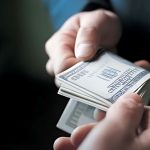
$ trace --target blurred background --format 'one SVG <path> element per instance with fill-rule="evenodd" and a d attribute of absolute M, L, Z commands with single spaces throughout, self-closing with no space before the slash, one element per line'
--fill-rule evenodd
<path fill-rule="evenodd" d="M 2 126 L 2 137 L 5 143 L 5 149 L 12 150 L 52 150 L 53 141 L 59 136 L 67 134 L 60 130 L 56 128 L 56 124 L 68 100 L 57 95 L 57 89 L 53 81 L 53 77 L 48 75 L 45 69 L 45 65 L 48 59 L 44 47 L 46 41 L 51 35 L 54 31 L 53 26 L 52 28 L 49 12 L 45 3 L 41 0 L 0 0 L 0 84 L 1 88 L 0 97 L 1 102 L 2 118 L 1 122 Z"/>
<path fill-rule="evenodd" d="M 0 79 L 1 125 L 1 136 L 4 141 L 3 143 L 5 147 L 4 149 L 11 150 L 53 150 L 53 143 L 56 138 L 60 136 L 68 136 L 68 134 L 55 127 L 68 101 L 68 99 L 58 95 L 57 92 L 57 88 L 54 83 L 54 77 L 47 74 L 45 67 L 48 57 L 45 52 L 45 43 L 48 39 L 63 23 L 71 15 L 84 9 L 95 9 L 98 5 L 91 5 L 84 7 L 89 0 L 58 0 L 60 1 L 52 0 L 0 0 Z M 126 52 L 126 48 L 130 45 L 126 45 L 123 55 L 128 57 L 133 56 L 135 60 L 135 55 L 129 55 Z M 127 41 L 132 41 L 134 40 L 125 39 L 125 45 Z M 141 48 L 138 44 L 137 48 Z"/>

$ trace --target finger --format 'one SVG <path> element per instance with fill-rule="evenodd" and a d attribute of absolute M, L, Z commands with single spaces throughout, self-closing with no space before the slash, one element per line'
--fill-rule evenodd
<path fill-rule="evenodd" d="M 129 93 L 125 94 L 118 99 L 117 102 L 113 104 L 111 108 L 109 109 L 107 114 L 105 118 L 111 122 L 111 124 L 117 125 L 118 131 L 119 129 L 123 131 L 122 133 L 124 134 L 125 133 L 134 135 L 136 130 L 140 123 L 143 113 L 144 109 L 144 105 L 141 97 L 138 95 L 134 93 Z"/>
<path fill-rule="evenodd" d="M 125 141 L 129 141 L 133 140 L 133 137 L 135 137 L 135 131 L 141 119 L 141 118 L 144 108 L 141 98 L 141 97 L 136 94 L 132 93 L 131 94 L 127 94 L 119 98 L 116 103 L 112 105 L 112 106 L 108 111 L 106 117 L 91 131 L 82 143 L 79 148 L 80 149 L 99 149 L 97 148 L 106 149 L 111 149 L 112 147 L 117 150 L 116 146 L 120 145 L 121 142 Z M 109 145 L 105 143 L 107 142 L 105 141 L 109 141 Z M 115 134 L 115 139 L 113 139 L 113 138 Z"/>
<path fill-rule="evenodd" d="M 88 60 L 92 58 L 96 53 L 99 48 L 100 48 L 101 38 L 101 33 L 98 33 L 100 29 L 100 23 L 103 22 L 103 19 L 105 16 L 103 12 L 104 11 L 99 10 L 97 11 L 93 11 L 89 13 L 88 12 L 84 13 L 81 13 L 80 16 L 79 20 L 80 22 L 80 27 L 77 33 L 77 35 L 75 45 L 75 56 L 84 60 Z M 92 20 L 89 18 L 93 18 L 94 21 L 90 21 Z"/>
<path fill-rule="evenodd" d="M 52 61 L 49 59 L 46 65 L 46 69 L 47 71 L 50 75 L 54 75 L 53 69 L 54 70 L 53 68 Z"/>
<path fill-rule="evenodd" d="M 96 108 L 94 111 L 94 114 L 93 115 L 95 120 L 97 121 L 101 121 L 105 116 L 106 115 L 104 111 L 101 110 Z"/>
<path fill-rule="evenodd" d="M 94 27 L 80 27 L 80 30 L 79 28 L 76 40 L 75 51 L 75 56 L 78 58 L 82 58 L 80 59 L 86 60 L 90 59 L 96 54 L 98 47 L 98 35 L 97 31 L 98 32 L 96 28 Z"/>
<path fill-rule="evenodd" d="M 135 63 L 136 65 L 144 68 L 148 70 L 150 70 L 150 63 L 148 61 L 144 60 L 139 60 L 141 61 L 136 61 Z"/>
<path fill-rule="evenodd" d="M 145 106 L 144 109 L 145 107 L 143 117 L 141 123 L 142 123 L 141 126 L 142 126 L 142 130 L 145 130 L 150 128 L 150 106 Z"/>
<path fill-rule="evenodd" d="M 76 150 L 74 146 L 73 146 L 69 137 L 61 137 L 57 139 L 56 139 L 53 146 L 54 150 Z"/>
<path fill-rule="evenodd" d="M 141 136 L 139 136 L 139 142 L 138 140 L 139 145 L 142 145 L 142 149 L 145 150 L 149 150 L 150 148 L 150 129 L 147 129 L 146 132 L 145 130 Z"/>
<path fill-rule="evenodd" d="M 145 130 L 150 128 L 150 106 L 144 106 L 144 111 L 140 125 L 137 130 L 137 135 L 141 135 L 143 132 Z"/>
<path fill-rule="evenodd" d="M 150 141 L 149 143 L 150 139 L 150 107 L 148 107 L 150 106 L 146 107 L 144 113 L 143 118 L 141 122 L 141 126 L 142 130 L 141 128 L 141 134 L 138 136 L 138 140 L 137 138 L 139 144 L 142 148 L 140 149 L 149 150 L 150 148 Z"/>
<path fill-rule="evenodd" d="M 95 127 L 96 124 L 94 123 L 90 123 L 92 124 L 88 124 L 80 126 L 74 130 L 71 136 L 71 140 L 74 146 L 75 144 L 75 147 L 78 147 L 80 144 L 91 130 Z"/>
<path fill-rule="evenodd" d="M 54 80 L 56 87 L 59 88 L 60 87 L 60 83 L 56 77 L 55 76 Z"/>
<path fill-rule="evenodd" d="M 119 39 L 120 39 L 121 31 L 119 20 L 117 16 L 113 13 L 109 11 L 106 11 L 102 9 L 98 9 L 89 13 L 82 13 L 80 17 L 82 20 L 80 18 L 80 27 L 78 31 L 75 46 L 75 56 L 84 60 L 88 60 L 92 58 L 94 56 L 98 49 L 103 47 L 112 49 L 113 48 L 115 47 L 116 43 L 118 43 Z M 91 21 L 92 18 L 95 21 Z M 110 27 L 111 25 L 113 28 L 113 29 Z"/>
<path fill-rule="evenodd" d="M 65 30 L 67 29 L 63 29 L 53 35 L 53 37 L 49 40 L 47 42 L 45 46 L 46 47 L 46 51 L 48 55 L 53 63 L 53 69 L 55 74 L 59 73 L 70 67 L 79 61 L 79 60 L 76 59 L 74 53 L 74 46 L 76 34 L 75 30 L 71 29 Z"/>

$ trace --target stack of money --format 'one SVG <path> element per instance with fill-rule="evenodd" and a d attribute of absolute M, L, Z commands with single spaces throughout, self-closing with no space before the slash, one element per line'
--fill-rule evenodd
<path fill-rule="evenodd" d="M 127 92 L 135 92 L 139 94 L 144 100 L 145 104 L 149 103 L 150 91 L 150 73 L 149 71 L 137 66 L 130 62 L 107 50 L 101 50 L 96 56 L 93 60 L 85 62 L 80 62 L 67 70 L 61 73 L 56 76 L 60 84 L 60 87 L 58 93 L 59 94 L 72 99 L 66 108 L 59 122 L 58 123 L 58 127 L 66 131 L 66 130 L 66 127 L 63 128 L 62 121 L 66 113 L 70 114 L 69 110 L 72 112 L 77 111 L 75 106 L 79 105 L 84 107 L 84 111 L 80 112 L 81 115 L 85 114 L 85 110 L 89 107 L 93 111 L 95 107 L 104 111 L 107 111 L 110 106 L 122 95 Z M 82 124 L 89 122 L 93 122 L 95 120 L 91 117 L 87 117 L 90 119 L 80 123 L 76 121 L 76 126 L 72 127 L 72 129 L 67 130 L 70 134 L 74 128 Z M 78 119 L 82 120 L 79 116 Z M 74 103 L 71 101 L 75 101 Z M 70 116 L 73 117 L 75 116 Z M 71 117 L 70 120 L 71 122 Z"/>

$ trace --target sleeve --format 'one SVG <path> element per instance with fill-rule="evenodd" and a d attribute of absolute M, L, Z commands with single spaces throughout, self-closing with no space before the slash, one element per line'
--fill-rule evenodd
<path fill-rule="evenodd" d="M 109 10 L 113 10 L 112 9 L 111 5 L 110 0 L 89 0 L 87 5 L 83 8 L 83 11 L 88 11 L 95 10 L 101 8 Z"/>
<path fill-rule="evenodd" d="M 58 0 L 60 1 L 52 0 L 43 0 L 45 4 L 48 9 L 48 11 L 50 19 L 52 26 L 54 32 L 59 29 L 62 25 L 68 18 L 74 14 L 79 12 L 82 11 L 87 11 L 94 10 L 98 8 L 104 8 L 109 9 L 109 5 L 108 1 L 110 0 Z"/>

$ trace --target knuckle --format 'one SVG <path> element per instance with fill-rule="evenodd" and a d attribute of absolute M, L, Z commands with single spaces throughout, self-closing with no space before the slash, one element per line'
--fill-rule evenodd
<path fill-rule="evenodd" d="M 127 110 L 128 110 L 129 113 L 133 113 L 131 112 L 135 113 L 133 112 L 138 111 L 141 106 L 142 105 L 140 105 L 136 102 L 132 100 L 134 99 L 127 99 L 129 100 L 125 99 L 128 101 L 122 101 L 120 104 L 120 108 Z"/>
<path fill-rule="evenodd" d="M 66 64 L 64 59 L 60 59 L 55 66 L 54 69 L 55 74 L 57 74 L 65 70 L 67 65 Z"/>
<path fill-rule="evenodd" d="M 54 73 L 52 64 L 51 60 L 48 60 L 47 64 L 46 62 L 46 71 L 51 75 L 55 74 Z"/>
<path fill-rule="evenodd" d="M 95 12 L 98 16 L 102 16 L 105 15 L 105 11 L 107 10 L 101 9 L 97 10 Z"/>
<path fill-rule="evenodd" d="M 97 31 L 96 27 L 92 26 L 88 27 L 81 27 L 81 32 L 85 32 L 91 34 L 96 32 Z"/>
<path fill-rule="evenodd" d="M 46 41 L 45 46 L 45 50 L 47 54 L 51 53 L 49 51 L 51 50 L 51 46 L 52 48 L 55 42 L 56 40 L 57 42 L 57 35 L 56 37 L 57 33 L 56 35 L 57 32 L 53 35 Z"/>
<path fill-rule="evenodd" d="M 49 53 L 50 45 L 51 44 L 50 39 L 46 41 L 45 46 L 45 50 L 47 54 Z"/>

